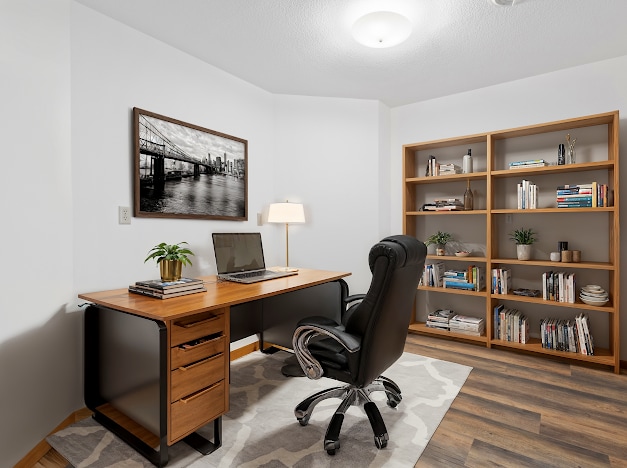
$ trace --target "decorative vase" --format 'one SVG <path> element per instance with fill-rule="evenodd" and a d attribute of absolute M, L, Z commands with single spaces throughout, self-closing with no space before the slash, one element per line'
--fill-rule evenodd
<path fill-rule="evenodd" d="M 445 254 L 445 246 L 441 244 L 437 244 L 436 247 L 436 255 L 439 256 L 444 256 Z"/>
<path fill-rule="evenodd" d="M 159 262 L 161 279 L 163 281 L 176 281 L 180 279 L 182 275 L 182 262 L 179 260 L 163 260 Z"/>
<path fill-rule="evenodd" d="M 517 244 L 517 256 L 518 260 L 529 260 L 531 257 L 531 244 Z"/>

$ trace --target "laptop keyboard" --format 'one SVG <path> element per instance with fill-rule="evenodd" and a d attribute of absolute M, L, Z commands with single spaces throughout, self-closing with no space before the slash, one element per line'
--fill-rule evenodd
<path fill-rule="evenodd" d="M 265 271 L 256 271 L 254 272 L 246 272 L 234 274 L 229 275 L 235 278 L 247 278 L 260 277 L 265 275 L 269 272 Z"/>

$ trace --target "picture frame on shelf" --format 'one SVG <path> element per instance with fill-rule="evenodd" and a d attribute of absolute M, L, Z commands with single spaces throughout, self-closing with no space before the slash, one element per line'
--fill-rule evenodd
<path fill-rule="evenodd" d="M 134 143 L 134 217 L 204 219 L 243 221 L 248 219 L 248 144 L 247 140 L 134 107 L 133 111 Z"/>

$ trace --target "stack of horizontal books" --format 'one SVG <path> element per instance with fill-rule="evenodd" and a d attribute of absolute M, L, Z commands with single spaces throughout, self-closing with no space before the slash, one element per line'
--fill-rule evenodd
<path fill-rule="evenodd" d="M 451 289 L 459 289 L 471 291 L 479 291 L 483 289 L 485 280 L 484 278 L 483 269 L 474 265 L 470 265 L 466 270 L 448 270 L 444 272 L 443 279 L 443 287 Z"/>
<path fill-rule="evenodd" d="M 172 281 L 153 280 L 139 281 L 128 287 L 129 292 L 143 295 L 155 298 L 164 299 L 197 293 L 206 291 L 203 280 L 192 278 L 181 278 L 180 280 Z"/>
<path fill-rule="evenodd" d="M 609 190 L 607 184 L 602 184 L 595 182 L 587 184 L 569 185 L 558 186 L 556 192 L 557 208 L 573 208 L 602 207 L 609 206 L 608 195 L 609 197 Z"/>
<path fill-rule="evenodd" d="M 541 167 L 548 166 L 548 163 L 543 159 L 534 159 L 530 160 L 517 161 L 509 163 L 509 169 L 521 169 L 526 168 Z"/>
<path fill-rule="evenodd" d="M 449 330 L 449 321 L 455 314 L 452 310 L 448 309 L 439 309 L 428 314 L 427 319 L 426 326 L 430 328 L 434 328 L 447 331 Z"/>
<path fill-rule="evenodd" d="M 452 332 L 476 336 L 483 336 L 485 329 L 485 322 L 483 318 L 461 315 L 456 315 L 450 319 L 449 324 L 450 331 Z"/>

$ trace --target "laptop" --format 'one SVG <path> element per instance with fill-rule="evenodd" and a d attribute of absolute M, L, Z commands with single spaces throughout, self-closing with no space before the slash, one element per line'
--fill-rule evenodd
<path fill-rule="evenodd" d="M 218 276 L 219 279 L 248 284 L 298 274 L 294 271 L 275 271 L 266 269 L 260 233 L 213 233 L 212 236 Z"/>

